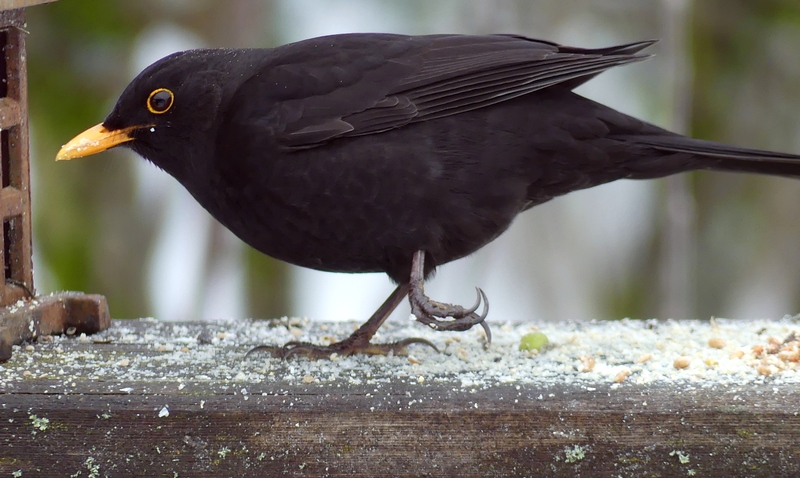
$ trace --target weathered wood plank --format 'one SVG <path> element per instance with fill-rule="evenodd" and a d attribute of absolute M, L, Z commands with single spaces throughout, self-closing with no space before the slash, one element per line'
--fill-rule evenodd
<path fill-rule="evenodd" d="M 628 380 L 618 384 L 598 371 L 613 354 L 597 355 L 597 371 L 581 372 L 579 366 L 563 368 L 561 354 L 580 353 L 577 336 L 596 337 L 601 329 L 625 327 L 618 323 L 543 327 L 555 346 L 539 356 L 529 356 L 514 349 L 523 327 L 500 328 L 491 350 L 484 352 L 476 334 L 424 335 L 440 344 L 449 342 L 440 356 L 426 349 L 414 350 L 414 357 L 343 358 L 333 362 L 279 361 L 263 357 L 242 359 L 249 347 L 264 340 L 276 343 L 298 332 L 339 335 L 350 329 L 350 324 L 307 329 L 304 323 L 255 324 L 167 325 L 151 321 L 117 322 L 97 338 L 57 338 L 19 350 L 0 373 L 0 475 L 21 471 L 23 476 L 90 476 L 159 476 L 273 476 L 277 475 L 362 476 L 795 476 L 800 474 L 800 392 L 793 369 L 764 376 L 753 363 L 725 380 L 708 378 L 693 369 L 676 370 L 673 379 L 635 380 L 659 369 L 660 348 L 652 349 L 653 358 L 633 371 Z M 705 323 L 650 323 L 648 330 L 678 336 L 680 326 L 702 336 Z M 550 362 L 555 374 L 528 375 L 519 370 L 515 380 L 509 370 L 526 366 L 534 369 Z M 782 333 L 794 327 L 795 321 L 775 322 L 766 333 Z M 753 344 L 730 345 L 738 351 L 769 339 L 756 329 Z M 630 324 L 631 336 L 642 342 L 644 325 Z M 731 321 L 714 334 L 743 333 Z M 389 330 L 388 336 L 409 333 Z"/>
<path fill-rule="evenodd" d="M 63 333 L 72 327 L 75 333 L 94 333 L 110 327 L 110 314 L 105 296 L 91 295 L 75 292 L 62 292 L 34 298 L 21 299 L 15 304 L 0 308 L 0 363 L 11 358 L 12 345 L 19 344 L 25 341 L 35 340 L 38 336 Z M 28 292 L 19 287 L 22 297 Z M 16 287 L 6 284 L 4 288 Z"/>
<path fill-rule="evenodd" d="M 537 390 L 502 387 L 490 390 L 462 391 L 446 385 L 418 387 L 390 386 L 368 392 L 365 387 L 338 393 L 321 384 L 243 399 L 241 395 L 226 394 L 144 395 L 92 395 L 12 396 L 3 404 L 0 438 L 4 448 L 0 469 L 5 473 L 20 469 L 37 476 L 64 476 L 87 468 L 89 462 L 109 476 L 201 476 L 272 476 L 283 473 L 342 476 L 354 473 L 375 476 L 455 476 L 676 476 L 707 475 L 748 476 L 797 476 L 800 435 L 800 419 L 784 406 L 798 407 L 797 394 L 775 394 L 767 390 L 722 395 L 706 389 L 676 395 L 674 390 L 663 389 L 610 391 L 605 387 L 592 392 L 561 387 Z M 169 415 L 159 414 L 168 405 Z M 46 417 L 47 425 L 36 424 Z M 549 399 L 537 399 L 544 392 Z"/>

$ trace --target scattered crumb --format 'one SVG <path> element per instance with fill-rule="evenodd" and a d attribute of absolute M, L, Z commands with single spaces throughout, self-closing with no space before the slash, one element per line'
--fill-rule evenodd
<path fill-rule="evenodd" d="M 294 317 L 293 318 L 289 318 L 287 321 L 288 325 L 293 326 L 298 326 L 298 327 L 302 326 L 307 325 L 307 319 L 306 319 Z"/>
<path fill-rule="evenodd" d="M 714 337 L 710 339 L 709 338 L 708 345 L 711 347 L 717 349 L 723 349 L 727 344 L 725 340 L 719 337 Z"/>
<path fill-rule="evenodd" d="M 735 321 L 717 318 L 714 322 L 665 320 L 564 323 L 492 323 L 493 341 L 489 349 L 483 349 L 482 331 L 460 333 L 432 331 L 415 323 L 391 320 L 381 329 L 376 341 L 388 343 L 416 336 L 436 344 L 442 352 L 411 344 L 408 356 L 331 356 L 331 360 L 275 359 L 268 353 L 254 353 L 244 359 L 245 354 L 256 345 L 276 345 L 299 339 L 320 344 L 345 338 L 357 324 L 282 318 L 270 321 L 223 322 L 208 324 L 169 323 L 152 320 L 116 321 L 110 330 L 89 337 L 89 342 L 82 342 L 79 337 L 53 336 L 22 347 L 0 369 L 0 394 L 14 388 L 18 382 L 42 379 L 54 381 L 54 386 L 71 391 L 74 383 L 89 380 L 116 393 L 148 393 L 142 385 L 186 384 L 181 393 L 194 393 L 195 387 L 222 380 L 234 383 L 232 390 L 251 389 L 265 390 L 282 382 L 369 385 L 398 381 L 429 385 L 452 380 L 465 389 L 503 384 L 581 384 L 591 387 L 606 383 L 638 385 L 683 382 L 697 385 L 763 383 L 766 376 L 774 386 L 800 385 L 800 342 L 796 333 L 800 318 L 787 317 L 780 320 Z M 517 351 L 524 335 L 539 331 L 549 339 L 546 353 Z M 97 340 L 114 345 L 97 345 Z"/>
<path fill-rule="evenodd" d="M 674 360 L 673 364 L 674 368 L 679 369 L 683 369 L 688 368 L 691 362 L 691 358 L 686 356 L 679 356 Z"/>
<path fill-rule="evenodd" d="M 617 383 L 621 383 L 623 382 L 631 375 L 631 371 L 628 369 L 624 369 L 619 372 L 618 372 L 614 378 L 614 382 Z"/>
<path fill-rule="evenodd" d="M 759 344 L 752 346 L 753 358 L 747 361 L 761 376 L 768 376 L 788 370 L 797 370 L 797 366 L 800 361 L 800 341 L 797 337 L 796 332 L 792 330 L 783 341 L 771 335 L 767 340 L 766 346 Z"/>
<path fill-rule="evenodd" d="M 649 353 L 645 354 L 644 354 L 638 357 L 636 360 L 637 363 L 644 363 L 648 361 L 653 358 L 653 355 Z"/>
<path fill-rule="evenodd" d="M 296 338 L 298 338 L 302 336 L 303 335 L 303 331 L 299 328 L 294 326 L 290 326 L 289 328 L 289 332 Z"/>
<path fill-rule="evenodd" d="M 580 357 L 582 365 L 580 372 L 590 372 L 594 370 L 596 362 L 593 356 L 588 355 L 584 355 Z"/>

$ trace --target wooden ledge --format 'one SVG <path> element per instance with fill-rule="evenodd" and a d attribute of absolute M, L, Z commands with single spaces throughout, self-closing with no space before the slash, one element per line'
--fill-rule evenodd
<path fill-rule="evenodd" d="M 68 332 L 90 334 L 108 328 L 110 324 L 110 317 L 106 299 L 99 295 L 91 295 L 75 292 L 61 292 L 31 299 L 22 299 L 11 306 L 0 308 L 0 363 L 11 358 L 12 346 L 44 336 Z"/>
<path fill-rule="evenodd" d="M 166 324 L 150 320 L 113 322 L 111 329 L 96 336 L 55 337 L 16 350 L 13 359 L 0 367 L 0 476 L 20 471 L 25 476 L 200 476 L 631 476 L 798 476 L 800 472 L 800 396 L 796 371 L 790 368 L 766 375 L 759 372 L 753 347 L 796 326 L 793 319 L 770 323 L 715 323 L 713 333 L 728 340 L 727 350 L 708 347 L 705 331 L 713 326 L 698 322 L 551 324 L 541 327 L 554 345 L 538 356 L 516 351 L 519 337 L 529 326 L 496 327 L 496 344 L 484 352 L 477 333 L 437 334 L 410 327 L 385 331 L 385 340 L 416 332 L 444 347 L 442 355 L 421 347 L 410 357 L 363 357 L 314 362 L 304 360 L 278 361 L 261 355 L 244 360 L 245 352 L 258 343 L 347 333 L 354 324 L 311 324 L 301 321 L 207 324 Z M 596 342 L 605 328 L 615 337 L 625 327 L 638 332 L 619 336 L 623 351 L 629 339 L 646 343 L 648 329 L 667 342 L 652 349 L 650 360 L 638 363 L 642 350 L 630 350 L 630 361 L 613 365 L 632 369 L 627 379 L 616 384 L 614 370 L 602 368 L 616 356 L 610 348 L 596 354 L 594 370 L 583 372 L 582 337 L 591 338 L 588 348 L 611 346 Z M 694 364 L 651 380 L 664 359 L 672 366 L 672 342 L 683 328 L 700 337 L 706 355 L 720 357 L 716 373 L 729 379 L 706 377 L 688 347 L 681 350 Z M 723 361 L 746 349 L 741 370 Z M 735 337 L 746 337 L 751 326 L 753 343 L 731 343 Z"/>

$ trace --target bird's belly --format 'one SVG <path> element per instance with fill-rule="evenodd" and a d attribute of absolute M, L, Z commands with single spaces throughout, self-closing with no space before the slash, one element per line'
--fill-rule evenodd
<path fill-rule="evenodd" d="M 301 155 L 276 162 L 269 176 L 259 177 L 253 175 L 233 186 L 205 188 L 206 191 L 227 191 L 224 195 L 209 201 L 198 200 L 221 222 L 245 242 L 265 254 L 296 265 L 320 270 L 342 272 L 387 272 L 396 282 L 407 280 L 413 252 L 425 249 L 434 265 L 443 264 L 474 252 L 505 230 L 524 205 L 527 183 L 517 175 L 495 174 L 493 179 L 477 170 L 470 172 L 468 167 L 452 170 L 436 156 L 429 153 L 415 155 L 412 148 L 400 157 L 376 160 L 370 151 L 344 156 L 329 148 L 321 155 Z"/>
<path fill-rule="evenodd" d="M 334 197 L 317 192 L 291 195 L 293 201 L 289 203 L 273 198 L 246 202 L 232 201 L 240 205 L 234 209 L 224 209 L 212 214 L 247 244 L 272 257 L 297 265 L 320 270 L 338 272 L 385 272 L 403 277 L 401 270 L 410 269 L 411 256 L 415 250 L 424 250 L 435 259 L 435 264 L 443 264 L 473 252 L 495 237 L 509 225 L 511 217 L 487 227 L 484 221 L 475 221 L 469 211 L 454 210 L 443 215 L 440 208 L 422 206 L 410 196 L 400 194 L 384 200 L 384 195 L 364 196 L 362 191 L 351 193 L 342 190 Z"/>

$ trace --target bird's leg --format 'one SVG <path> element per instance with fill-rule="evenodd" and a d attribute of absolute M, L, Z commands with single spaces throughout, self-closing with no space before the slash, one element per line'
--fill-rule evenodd
<path fill-rule="evenodd" d="M 418 321 L 427 325 L 436 330 L 457 331 L 467 330 L 479 323 L 486 332 L 487 344 L 491 343 L 491 333 L 489 327 L 485 322 L 489 309 L 488 299 L 481 289 L 477 288 L 478 298 L 475 304 L 469 308 L 451 304 L 436 302 L 427 297 L 424 292 L 424 250 L 416 251 L 413 257 L 410 281 L 409 299 L 412 313 Z M 476 312 L 482 301 L 484 305 L 482 312 L 479 316 Z"/>
<path fill-rule="evenodd" d="M 405 354 L 407 345 L 416 344 L 428 345 L 438 352 L 436 347 L 429 341 L 419 338 L 409 338 L 394 343 L 384 344 L 374 344 L 369 342 L 391 313 L 408 293 L 411 284 L 402 284 L 397 288 L 363 325 L 347 338 L 339 342 L 327 346 L 323 346 L 300 342 L 290 342 L 281 347 L 261 345 L 252 349 L 246 354 L 249 355 L 254 352 L 267 351 L 271 353 L 273 357 L 288 358 L 294 355 L 302 355 L 314 359 L 328 359 L 334 354 L 341 356 L 356 354 L 385 355 L 390 354 Z"/>

